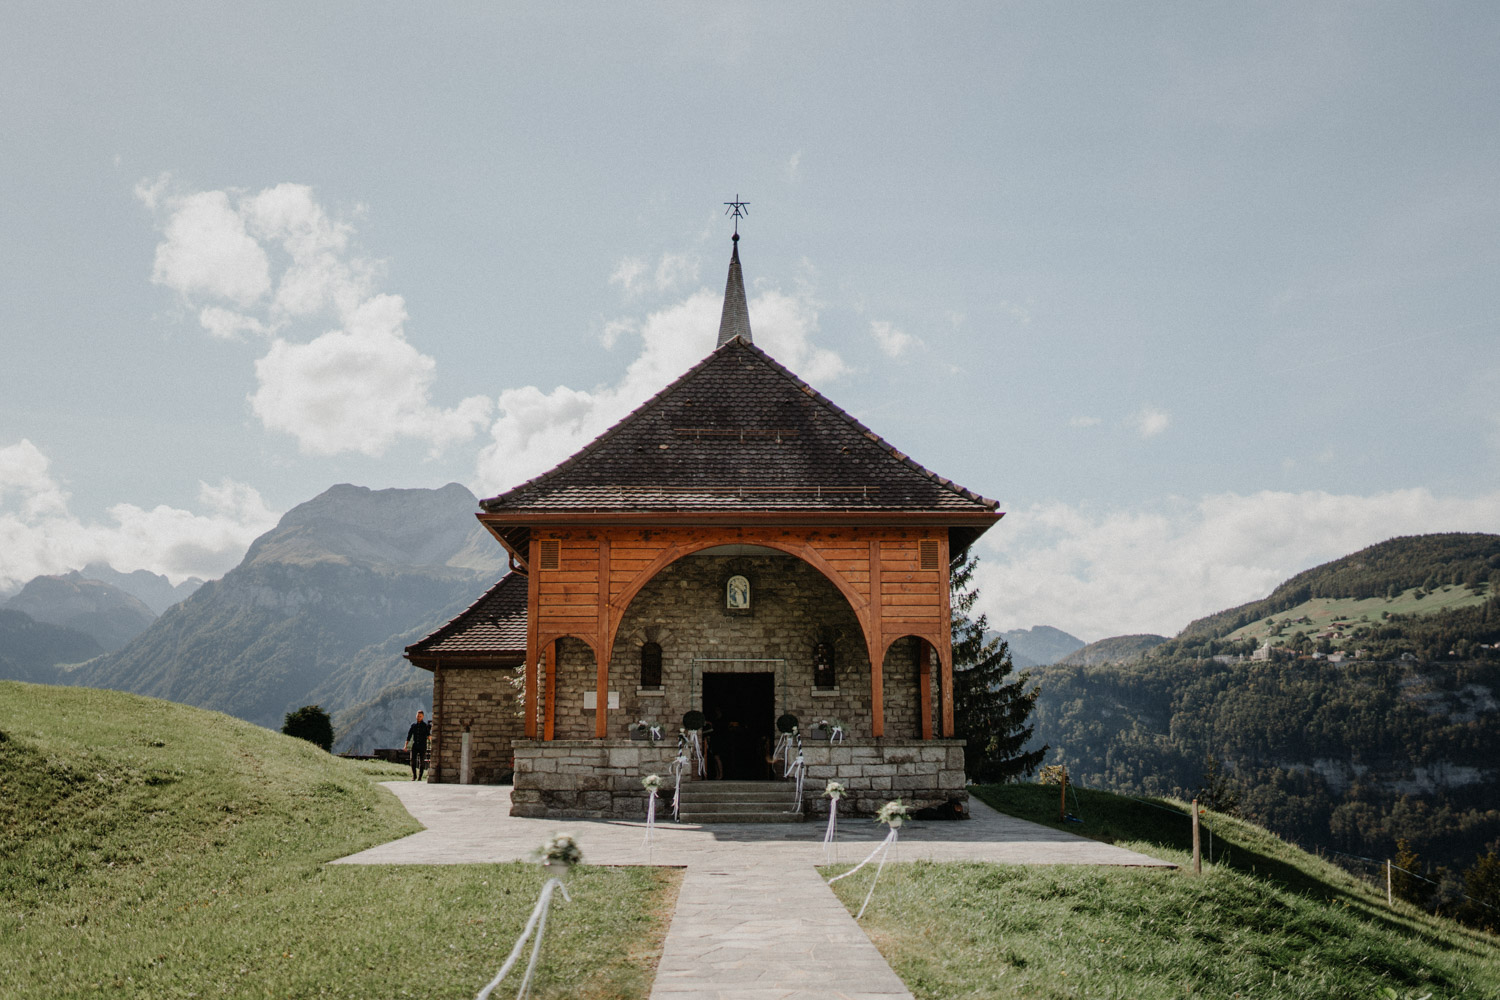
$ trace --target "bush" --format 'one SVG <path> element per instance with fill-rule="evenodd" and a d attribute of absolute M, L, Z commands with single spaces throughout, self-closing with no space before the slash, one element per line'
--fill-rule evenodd
<path fill-rule="evenodd" d="M 333 729 L 330 715 L 318 705 L 307 705 L 286 714 L 282 730 L 283 734 L 303 739 L 315 744 L 326 751 L 331 751 L 333 740 Z"/>

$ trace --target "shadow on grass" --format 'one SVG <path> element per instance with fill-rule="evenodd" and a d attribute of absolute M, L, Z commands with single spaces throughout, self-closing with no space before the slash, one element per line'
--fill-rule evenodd
<path fill-rule="evenodd" d="M 1262 829 L 1211 811 L 1204 815 L 1201 841 L 1203 861 L 1233 870 L 1292 893 L 1341 904 L 1371 922 L 1406 935 L 1418 935 L 1435 948 L 1464 950 L 1476 955 L 1492 955 L 1495 942 L 1484 933 L 1441 918 L 1405 914 L 1387 909 L 1374 889 Z M 970 793 L 1002 813 L 1106 843 L 1133 842 L 1158 849 L 1192 854 L 1191 805 L 1172 799 L 1139 799 L 1107 792 L 1069 787 L 1068 809 L 1080 822 L 1059 820 L 1060 790 L 1057 786 L 1009 784 L 973 786 Z M 1191 872 L 1190 860 L 1184 864 L 1184 871 Z M 1437 920 L 1447 933 L 1438 933 Z"/>

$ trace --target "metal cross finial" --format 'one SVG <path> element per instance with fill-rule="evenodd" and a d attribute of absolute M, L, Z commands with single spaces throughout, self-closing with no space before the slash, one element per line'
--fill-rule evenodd
<path fill-rule="evenodd" d="M 748 202 L 738 200 L 738 195 L 737 193 L 734 201 L 723 203 L 727 206 L 726 210 L 726 214 L 732 215 L 735 221 L 734 235 L 737 240 L 738 234 L 737 227 L 739 218 L 748 217 Z"/>

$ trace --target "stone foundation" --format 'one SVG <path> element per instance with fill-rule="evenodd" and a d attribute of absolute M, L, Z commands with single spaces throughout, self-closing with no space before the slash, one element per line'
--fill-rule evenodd
<path fill-rule="evenodd" d="M 654 744 L 608 739 L 602 740 L 513 741 L 515 763 L 512 815 L 531 817 L 640 819 L 645 815 L 647 794 L 639 782 L 648 773 L 661 775 L 665 801 L 670 801 L 671 763 L 676 755 L 675 739 Z M 823 791 L 828 780 L 838 780 L 847 788 L 840 807 L 841 815 L 872 816 L 884 803 L 898 797 L 916 809 L 957 801 L 966 816 L 968 797 L 965 785 L 962 740 L 849 739 L 839 744 L 805 743 L 803 750 L 807 771 L 804 787 L 804 808 L 810 817 L 828 813 Z"/>

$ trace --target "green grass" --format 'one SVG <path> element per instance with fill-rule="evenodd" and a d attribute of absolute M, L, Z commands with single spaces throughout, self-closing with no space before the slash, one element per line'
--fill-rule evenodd
<path fill-rule="evenodd" d="M 1380 625 L 1382 613 L 1409 615 L 1430 614 L 1445 610 L 1481 605 L 1489 599 L 1488 589 L 1475 592 L 1463 587 L 1446 585 L 1419 598 L 1417 588 L 1408 589 L 1392 598 L 1379 597 L 1363 599 L 1347 598 L 1314 598 L 1286 611 L 1272 615 L 1273 625 L 1268 627 L 1263 617 L 1228 634 L 1227 641 L 1254 637 L 1262 644 L 1282 645 L 1298 630 L 1313 635 L 1339 622 L 1350 623 L 1349 628 Z M 1356 646 L 1358 640 L 1332 640 L 1335 647 Z M 1299 622 L 1304 616 L 1310 620 L 1310 625 Z M 1289 620 L 1292 624 L 1280 625 Z"/>
<path fill-rule="evenodd" d="M 888 868 L 861 925 L 917 998 L 1159 998 L 1176 997 L 1347 998 L 1500 997 L 1500 941 L 1401 904 L 1388 909 L 1381 893 L 1251 824 L 1211 813 L 1216 858 L 1198 878 L 1191 873 L 1191 824 L 1187 806 L 1164 799 L 1151 804 L 1098 792 L 1082 792 L 1068 804 L 1086 823 L 1059 823 L 1057 786 L 1009 785 L 972 788 L 977 797 L 1005 812 L 1179 863 L 1179 870 L 922 862 Z M 870 884 L 863 872 L 833 886 L 844 904 L 856 912 Z"/>
<path fill-rule="evenodd" d="M 177 997 L 471 997 L 489 980 L 513 944 L 549 871 L 527 864 L 440 866 L 327 866 L 325 862 L 421 829 L 377 781 L 410 775 L 398 765 L 341 761 L 309 745 L 219 714 L 120 693 L 0 682 L 0 998 Z M 678 874 L 670 869 L 584 867 L 569 876 L 572 903 L 555 900 L 536 993 L 543 997 L 645 997 L 675 899 Z"/>

